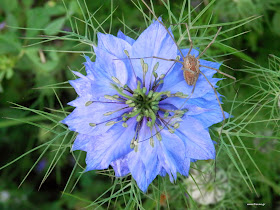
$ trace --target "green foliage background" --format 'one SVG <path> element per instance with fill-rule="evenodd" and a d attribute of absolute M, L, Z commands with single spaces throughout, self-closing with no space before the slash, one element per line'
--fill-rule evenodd
<path fill-rule="evenodd" d="M 79 209 L 86 207 L 93 209 L 217 209 L 248 209 L 247 203 L 266 203 L 265 209 L 280 209 L 280 191 L 279 136 L 280 52 L 280 4 L 280 0 L 211 0 L 173 1 L 153 0 L 153 7 L 157 15 L 162 17 L 166 25 L 185 22 L 189 23 L 195 47 L 203 50 L 217 31 L 218 26 L 224 26 L 217 41 L 207 52 L 205 59 L 223 62 L 222 71 L 235 76 L 238 80 L 236 84 L 228 79 L 221 81 L 219 91 L 225 96 L 223 108 L 235 116 L 227 121 L 221 139 L 217 135 L 217 126 L 213 126 L 212 133 L 213 139 L 220 142 L 217 146 L 217 167 L 226 170 L 231 190 L 221 202 L 208 206 L 204 206 L 194 201 L 188 194 L 185 178 L 179 177 L 176 184 L 170 184 L 168 178 L 157 178 L 150 187 L 147 194 L 141 193 L 133 180 L 129 177 L 115 180 L 111 169 L 97 172 L 89 172 L 82 175 L 85 154 L 81 152 L 70 153 L 70 147 L 76 135 L 59 123 L 72 109 L 67 103 L 75 98 L 76 94 L 67 81 L 75 78 L 70 70 L 84 71 L 82 64 L 84 62 L 83 53 L 94 58 L 94 53 L 91 46 L 96 44 L 96 32 L 116 34 L 120 30 L 135 39 L 150 23 L 152 16 L 141 2 L 134 0 L 105 1 L 75 0 L 26 0 L 22 1 L 0 0 L 0 165 L 1 169 L 0 180 L 0 209 Z M 183 26 L 172 25 L 175 37 L 182 49 L 189 46 L 187 34 Z M 202 161 L 192 167 L 198 169 L 200 164 L 210 164 L 214 169 L 214 162 Z M 8 199 L 3 199 L 4 193 L 9 194 Z"/>

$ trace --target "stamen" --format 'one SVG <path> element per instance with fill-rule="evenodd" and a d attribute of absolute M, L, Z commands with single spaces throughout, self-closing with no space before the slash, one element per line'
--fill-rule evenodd
<path fill-rule="evenodd" d="M 165 74 L 161 74 L 161 77 L 160 75 L 159 79 L 163 79 L 165 76 Z"/>
<path fill-rule="evenodd" d="M 127 50 L 124 50 L 124 52 L 127 56 L 128 58 L 129 56 L 129 54 Z"/>
<path fill-rule="evenodd" d="M 135 103 L 131 103 L 130 102 L 129 107 L 135 107 L 137 105 Z"/>
<path fill-rule="evenodd" d="M 150 90 L 147 96 L 148 98 L 152 98 L 154 92 L 152 91 L 154 90 Z"/>
<path fill-rule="evenodd" d="M 159 133 L 157 129 L 155 125 L 156 133 L 156 137 L 160 142 L 162 139 L 162 135 L 161 137 L 160 131 Z"/>
<path fill-rule="evenodd" d="M 133 94 L 133 92 L 130 87 L 126 84 L 124 86 L 125 90 L 126 90 L 132 94 Z"/>
<path fill-rule="evenodd" d="M 157 86 L 163 83 L 165 81 L 161 80 L 160 80 Z"/>
<path fill-rule="evenodd" d="M 150 145 L 153 147 L 154 147 L 154 140 L 152 136 L 149 140 Z"/>
<path fill-rule="evenodd" d="M 134 102 L 133 100 L 128 100 L 124 103 L 126 104 L 130 104 Z"/>
<path fill-rule="evenodd" d="M 94 103 L 110 103 L 119 104 L 123 104 L 123 101 L 122 100 L 118 100 L 118 102 L 114 102 L 102 101 L 91 101 Z M 122 99 L 121 97 L 120 99 Z M 111 100 L 111 99 L 110 98 L 110 100 Z"/>
<path fill-rule="evenodd" d="M 124 50 L 124 52 L 129 59 L 129 62 L 134 74 L 134 76 L 137 80 L 137 77 L 134 69 L 131 61 L 130 56 L 127 50 Z"/>
<path fill-rule="evenodd" d="M 121 86 L 123 86 L 121 83 L 116 77 L 112 76 L 111 78 L 113 81 Z"/>
<path fill-rule="evenodd" d="M 124 109 L 129 108 L 130 107 L 124 107 L 117 110 L 108 112 L 107 112 L 102 115 L 107 116 L 108 116 L 115 113 Z"/>
<path fill-rule="evenodd" d="M 176 92 L 175 95 L 177 97 L 179 97 L 183 95 L 183 93 L 181 92 Z"/>
<path fill-rule="evenodd" d="M 158 74 L 156 72 L 153 72 L 153 76 L 154 76 L 156 80 L 158 76 Z"/>
<path fill-rule="evenodd" d="M 143 116 L 144 115 L 139 114 L 136 119 L 137 122 L 140 122 L 142 120 Z"/>
<path fill-rule="evenodd" d="M 167 118 L 168 117 L 170 113 L 169 112 L 165 112 L 164 114 L 164 118 Z"/>
<path fill-rule="evenodd" d="M 90 123 L 91 126 L 96 127 L 94 126 L 99 125 L 105 123 L 107 124 L 105 125 L 111 125 L 109 124 L 107 123 L 109 122 L 115 122 L 113 124 L 120 122 L 122 121 L 118 121 L 116 122 L 111 120 L 114 120 L 123 116 L 120 116 L 122 115 L 115 117 L 104 121 L 99 123 Z"/>
<path fill-rule="evenodd" d="M 109 121 L 111 122 L 108 122 L 104 125 L 109 126 L 110 126 L 115 124 L 121 121 L 116 121 L 118 122 L 114 121 Z"/>
<path fill-rule="evenodd" d="M 145 94 L 147 90 L 147 88 L 145 87 L 142 88 L 142 93 Z"/>
<path fill-rule="evenodd" d="M 152 106 L 152 110 L 157 111 L 159 110 L 159 106 Z"/>
<path fill-rule="evenodd" d="M 124 90 L 120 88 L 114 84 L 111 85 L 116 89 L 119 94 L 126 98 L 128 98 L 132 100 L 136 100 L 134 98 L 122 92 Z"/>
<path fill-rule="evenodd" d="M 88 106 L 92 104 L 94 102 L 92 101 L 87 101 L 85 104 L 85 106 Z"/>
<path fill-rule="evenodd" d="M 122 116 L 126 116 L 130 118 L 131 118 L 137 115 L 141 112 L 141 109 L 135 111 L 128 113 L 130 114 L 125 114 Z"/>
<path fill-rule="evenodd" d="M 137 152 L 138 152 L 138 139 L 134 141 L 134 151 Z"/>
<path fill-rule="evenodd" d="M 105 98 L 111 100 L 121 101 L 117 98 L 109 95 L 108 95 L 104 95 Z"/>
<path fill-rule="evenodd" d="M 143 61 L 145 60 L 141 58 L 140 60 L 143 72 L 143 86 L 145 86 L 145 78 L 148 71 L 148 64 Z"/>
<path fill-rule="evenodd" d="M 174 132 L 176 131 L 170 128 L 167 130 L 172 134 L 176 133 Z"/>
<path fill-rule="evenodd" d="M 149 117 L 149 112 L 146 108 L 144 111 L 144 116 Z"/>
<path fill-rule="evenodd" d="M 94 123 L 90 123 L 88 124 L 92 127 L 95 127 L 97 125 Z"/>
<path fill-rule="evenodd" d="M 172 126 L 176 129 L 178 129 L 180 125 L 179 123 L 176 123 Z"/>
<path fill-rule="evenodd" d="M 159 62 L 157 62 L 154 67 L 153 69 L 154 73 L 158 68 L 159 66 Z"/>
<path fill-rule="evenodd" d="M 130 146 L 131 149 L 134 149 L 135 144 L 134 143 L 135 139 L 134 137 L 131 141 Z"/>

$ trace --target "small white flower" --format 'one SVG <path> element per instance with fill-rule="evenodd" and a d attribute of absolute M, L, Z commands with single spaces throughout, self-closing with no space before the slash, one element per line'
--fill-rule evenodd
<path fill-rule="evenodd" d="M 7 191 L 1 191 L 0 194 L 0 202 L 4 202 L 3 203 L 7 201 L 7 199 L 8 201 L 10 197 L 10 193 Z"/>
<path fill-rule="evenodd" d="M 218 169 L 216 174 L 216 178 L 214 182 L 215 174 L 215 172 L 212 172 L 204 167 L 203 167 L 201 171 L 196 170 L 192 170 L 191 172 L 192 178 L 190 175 L 188 179 L 186 179 L 187 189 L 188 192 L 192 198 L 194 200 L 203 205 L 215 204 L 224 199 L 226 193 L 230 190 L 230 186 L 227 179 L 227 175 L 225 171 L 222 169 Z"/>

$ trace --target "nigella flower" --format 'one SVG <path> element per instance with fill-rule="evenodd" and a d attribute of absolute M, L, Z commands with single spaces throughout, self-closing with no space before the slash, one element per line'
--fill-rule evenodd
<path fill-rule="evenodd" d="M 105 169 L 112 165 L 117 177 L 124 176 L 130 173 L 142 191 L 146 191 L 150 183 L 159 175 L 164 176 L 168 174 L 171 182 L 175 181 L 178 173 L 188 177 L 190 162 L 194 160 L 215 159 L 215 148 L 208 131 L 208 127 L 223 120 L 222 114 L 215 96 L 214 91 L 202 75 L 199 76 L 194 93 L 189 100 L 185 103 L 186 98 L 190 95 L 193 86 L 188 86 L 184 78 L 181 64 L 159 59 L 149 58 L 153 56 L 176 59 L 179 54 L 175 44 L 163 26 L 155 21 L 135 40 L 119 32 L 117 37 L 109 34 L 98 33 L 98 45 L 94 49 L 97 58 L 94 63 L 86 56 L 85 68 L 88 75 L 75 72 L 80 78 L 69 82 L 80 96 L 69 104 L 76 109 L 62 121 L 68 125 L 69 129 L 78 133 L 71 150 L 82 150 L 87 152 L 86 163 L 86 171 Z M 206 68 L 200 68 L 214 86 L 220 80 L 212 77 L 216 71 Z M 218 69 L 220 64 L 200 59 L 200 64 Z M 199 51 L 192 50 L 191 54 L 197 56 Z M 183 53 L 187 55 L 188 49 L 182 49 Z"/>

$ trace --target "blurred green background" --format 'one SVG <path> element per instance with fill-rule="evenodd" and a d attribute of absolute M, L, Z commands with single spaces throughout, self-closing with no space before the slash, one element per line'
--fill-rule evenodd
<path fill-rule="evenodd" d="M 40 110 L 58 117 L 56 121 L 63 119 L 63 113 L 56 111 L 76 97 L 75 91 L 65 82 L 74 78 L 70 70 L 82 70 L 83 54 L 94 57 L 90 44 L 95 44 L 97 31 L 116 35 L 118 30 L 124 31 L 126 35 L 136 38 L 146 27 L 142 12 L 136 7 L 140 2 L 127 0 L 112 1 L 68 0 L 0 0 L 0 167 L 39 145 L 46 143 L 54 137 L 53 132 L 47 132 L 45 128 L 53 129 L 57 132 L 63 132 L 63 128 L 58 126 L 54 128 L 55 122 L 11 103 L 15 103 L 31 109 Z M 280 0 L 233 0 L 205 1 L 193 0 L 190 3 L 193 9 L 192 18 L 204 11 L 195 24 L 196 26 L 208 24 L 211 16 L 211 24 L 233 22 L 256 15 L 260 17 L 220 36 L 219 40 L 224 39 L 224 45 L 213 45 L 206 54 L 224 63 L 237 71 L 224 67 L 224 71 L 236 77 L 239 81 L 236 86 L 239 90 L 236 106 L 234 113 L 235 117 L 254 106 L 259 107 L 257 120 L 263 123 L 251 123 L 256 109 L 242 117 L 239 121 L 245 120 L 249 134 L 242 139 L 242 144 L 236 137 L 232 140 L 236 148 L 244 146 L 250 150 L 240 150 L 242 172 L 246 177 L 242 177 L 234 167 L 229 170 L 226 166 L 236 166 L 233 160 L 238 160 L 238 154 L 232 159 L 221 153 L 222 160 L 217 162 L 218 166 L 228 170 L 230 182 L 233 186 L 222 202 L 203 207 L 198 204 L 198 208 L 212 209 L 247 209 L 246 202 L 266 203 L 265 209 L 280 209 L 279 150 L 278 113 L 279 81 L 280 73 L 279 69 L 280 29 Z M 61 196 L 75 163 L 68 144 L 60 157 L 56 157 L 57 145 L 52 145 L 31 172 L 19 189 L 18 186 L 43 152 L 43 147 L 29 154 L 18 161 L 1 170 L 0 177 L 0 209 L 81 209 L 107 190 L 112 184 L 112 179 L 94 172 L 86 173 L 75 186 L 73 193 Z M 154 0 L 153 4 L 157 15 L 162 17 L 167 25 L 172 21 L 165 7 L 170 7 L 173 13 L 178 16 L 186 2 L 186 10 L 181 14 L 188 15 L 188 1 L 166 1 Z M 189 201 L 181 197 L 176 199 L 176 187 L 170 187 L 169 204 L 161 200 L 159 208 L 185 209 Z M 231 104 L 237 93 L 223 82 L 224 87 L 221 91 L 228 100 L 225 104 L 225 111 L 231 110 Z M 154 209 L 158 202 L 143 196 L 143 209 Z M 38 192 L 41 183 L 49 166 L 53 165 L 52 160 L 59 160 Z M 249 175 L 259 195 L 250 191 L 243 179 L 247 180 Z M 191 30 L 195 46 L 199 46 L 202 33 Z M 124 209 L 123 202 L 115 199 L 109 209 Z M 185 34 L 179 46 L 188 47 L 187 38 Z M 202 35 L 209 36 L 216 33 L 216 27 Z M 182 35 L 183 27 L 174 32 L 176 38 Z M 147 15 L 152 17 L 144 6 L 140 4 Z M 81 153 L 81 164 L 83 164 L 85 154 Z M 224 26 L 222 31 L 227 30 L 234 26 Z M 263 176 L 256 169 L 255 164 L 260 168 Z M 89 19 L 87 10 L 94 15 Z M 99 208 L 107 208 L 108 202 Z M 69 135 L 66 141 L 71 142 Z M 70 16 L 73 26 L 69 21 Z M 251 156 L 246 156 L 248 151 Z M 15 105 L 17 109 L 10 107 Z"/>

